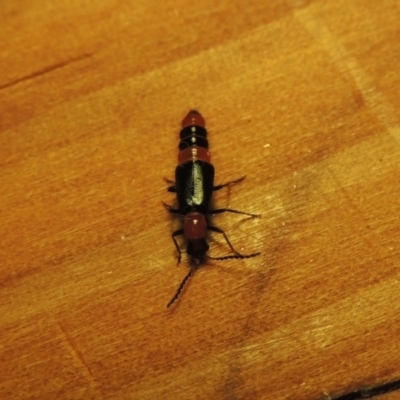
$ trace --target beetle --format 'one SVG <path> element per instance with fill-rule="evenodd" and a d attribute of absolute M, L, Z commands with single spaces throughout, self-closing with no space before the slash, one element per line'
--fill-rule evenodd
<path fill-rule="evenodd" d="M 214 178 L 215 172 L 208 149 L 207 132 L 204 119 L 198 111 L 192 109 L 183 120 L 179 146 L 178 165 L 175 171 L 175 182 L 165 179 L 170 185 L 167 190 L 177 194 L 178 208 L 174 208 L 163 202 L 168 211 L 173 214 L 179 214 L 184 226 L 172 233 L 172 238 L 178 253 L 178 265 L 181 260 L 182 253 L 175 236 L 183 235 L 187 243 L 187 254 L 191 256 L 197 267 L 206 257 L 214 260 L 241 259 L 258 256 L 260 252 L 244 255 L 238 252 L 233 246 L 223 230 L 215 226 L 210 225 L 207 216 L 213 214 L 228 212 L 247 215 L 253 217 L 258 217 L 259 215 L 227 208 L 210 210 L 210 206 L 213 192 L 243 181 L 245 176 L 226 183 L 214 186 Z M 212 257 L 206 254 L 209 248 L 206 238 L 208 230 L 221 234 L 234 254 L 221 257 Z M 187 281 L 196 269 L 192 267 L 179 286 L 174 296 L 168 304 L 167 307 L 173 304 L 180 294 Z"/>

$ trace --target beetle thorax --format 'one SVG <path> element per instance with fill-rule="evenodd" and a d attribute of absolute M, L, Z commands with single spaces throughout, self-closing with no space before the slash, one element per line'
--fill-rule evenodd
<path fill-rule="evenodd" d="M 191 212 L 183 217 L 183 225 L 184 235 L 186 239 L 191 240 L 205 238 L 206 234 L 207 226 L 205 215 L 198 212 Z"/>

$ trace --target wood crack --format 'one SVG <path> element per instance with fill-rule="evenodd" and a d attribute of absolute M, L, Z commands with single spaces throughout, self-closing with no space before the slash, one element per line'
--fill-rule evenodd
<path fill-rule="evenodd" d="M 18 84 L 35 78 L 58 69 L 62 68 L 71 64 L 92 56 L 92 54 L 84 54 L 84 55 L 54 64 L 46 67 L 38 71 L 32 72 L 32 73 L 22 77 L 6 83 L 0 86 L 0 90 L 2 90 Z"/>
<path fill-rule="evenodd" d="M 355 400 L 372 398 L 395 391 L 400 390 L 400 379 L 393 381 L 382 384 L 376 386 L 364 388 L 344 394 L 340 395 L 337 397 L 329 397 L 330 400 Z"/>

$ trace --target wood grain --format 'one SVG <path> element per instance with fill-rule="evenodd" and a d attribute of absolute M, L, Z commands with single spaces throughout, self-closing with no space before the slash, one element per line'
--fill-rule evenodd
<path fill-rule="evenodd" d="M 112 1 L 27 2 L 4 0 L 0 8 L 0 181 L 1 185 L 0 352 L 0 399 L 322 399 L 400 378 L 399 196 L 400 8 L 398 1 L 254 1 Z M 186 257 L 178 268 L 170 234 L 179 224 L 161 206 L 161 201 L 174 202 L 173 195 L 166 192 L 164 177 L 172 178 L 176 166 L 179 123 L 191 107 L 200 110 L 206 120 L 218 183 L 248 175 L 243 183 L 216 194 L 216 205 L 262 214 L 258 220 L 232 215 L 215 215 L 214 224 L 225 230 L 236 247 L 244 252 L 262 251 L 259 258 L 206 263 L 195 275 L 172 310 L 165 307 L 189 267 Z M 230 250 L 216 237 L 211 242 L 213 255 L 224 255 Z"/>

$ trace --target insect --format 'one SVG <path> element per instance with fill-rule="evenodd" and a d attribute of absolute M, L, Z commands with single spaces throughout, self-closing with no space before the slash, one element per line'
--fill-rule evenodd
<path fill-rule="evenodd" d="M 196 263 L 182 281 L 173 297 L 166 307 L 171 306 L 177 299 L 186 283 L 197 267 L 206 257 L 214 260 L 241 259 L 259 256 L 259 252 L 247 255 L 240 254 L 233 246 L 224 231 L 217 227 L 210 225 L 207 216 L 211 214 L 216 214 L 226 212 L 248 215 L 256 218 L 258 215 L 227 208 L 209 210 L 213 192 L 245 180 L 245 176 L 233 181 L 214 186 L 214 168 L 210 161 L 210 155 L 208 148 L 207 132 L 204 119 L 198 111 L 192 109 L 183 120 L 180 135 L 178 162 L 175 172 L 175 182 L 165 179 L 170 185 L 167 191 L 176 193 L 179 206 L 177 209 L 163 202 L 169 213 L 179 214 L 184 226 L 172 233 L 172 238 L 178 253 L 178 265 L 181 260 L 182 252 L 176 239 L 178 235 L 183 235 L 187 243 L 187 253 Z M 234 254 L 221 257 L 212 257 L 206 254 L 209 248 L 206 238 L 208 231 L 222 234 L 226 242 Z"/>

